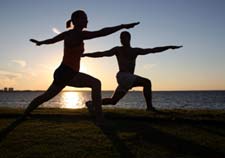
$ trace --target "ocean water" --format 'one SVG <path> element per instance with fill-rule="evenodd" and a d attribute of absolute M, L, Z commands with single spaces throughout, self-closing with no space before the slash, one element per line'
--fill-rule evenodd
<path fill-rule="evenodd" d="M 159 91 L 157 92 L 153 92 L 153 103 L 154 107 L 161 109 L 225 109 L 225 91 Z M 78 92 L 74 91 L 67 92 L 65 91 L 58 94 L 57 96 L 41 105 L 41 107 L 56 108 L 85 108 L 85 102 L 91 99 L 91 93 L 88 91 L 82 91 Z M 0 92 L 0 107 L 21 108 L 26 108 L 28 105 L 34 98 L 43 93 L 44 92 Z M 111 105 L 106 107 L 113 107 L 139 109 L 146 109 L 146 104 L 142 92 L 136 91 L 131 91 L 122 99 L 115 106 Z M 111 91 L 102 91 L 102 97 L 109 97 L 114 93 Z"/>

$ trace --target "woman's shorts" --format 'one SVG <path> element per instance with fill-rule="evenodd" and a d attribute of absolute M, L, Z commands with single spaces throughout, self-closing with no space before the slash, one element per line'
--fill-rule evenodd
<path fill-rule="evenodd" d="M 55 84 L 55 85 L 64 87 L 75 77 L 78 72 L 76 72 L 71 68 L 70 67 L 63 64 L 62 64 L 55 70 L 54 75 L 54 79 L 53 84 Z"/>

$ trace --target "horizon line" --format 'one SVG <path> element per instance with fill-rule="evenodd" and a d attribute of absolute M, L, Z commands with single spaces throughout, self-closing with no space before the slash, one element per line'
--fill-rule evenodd
<path fill-rule="evenodd" d="M 198 89 L 200 90 L 152 90 L 152 92 L 174 92 L 172 91 L 176 92 L 189 91 L 225 91 L 225 89 L 216 89 L 212 90 L 212 89 L 207 90 L 203 89 L 205 90 Z M 18 90 L 8 91 L 0 90 L 0 92 L 43 92 L 47 90 Z M 91 92 L 91 90 L 62 90 L 62 92 Z M 129 90 L 129 92 L 142 92 L 142 90 Z M 102 90 L 102 92 L 113 91 L 115 90 Z"/>

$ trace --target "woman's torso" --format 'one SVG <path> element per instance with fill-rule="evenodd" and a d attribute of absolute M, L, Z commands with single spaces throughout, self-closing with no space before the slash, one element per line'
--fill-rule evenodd
<path fill-rule="evenodd" d="M 79 72 L 80 65 L 80 61 L 81 55 L 82 55 L 84 51 L 84 47 L 82 31 L 72 30 L 70 30 L 66 32 L 64 40 L 64 53 L 63 57 L 62 64 L 66 65 L 73 69 L 74 71 Z"/>

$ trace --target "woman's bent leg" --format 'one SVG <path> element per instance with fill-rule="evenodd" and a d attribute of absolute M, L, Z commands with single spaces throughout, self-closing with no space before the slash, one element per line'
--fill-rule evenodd
<path fill-rule="evenodd" d="M 98 124 L 103 118 L 102 112 L 101 91 L 101 82 L 97 79 L 89 75 L 82 73 L 78 73 L 74 78 L 68 85 L 70 86 L 77 87 L 88 87 L 92 89 L 92 93 L 91 91 L 92 97 L 93 105 L 95 108 L 96 116 L 96 120 L 97 118 Z"/>

